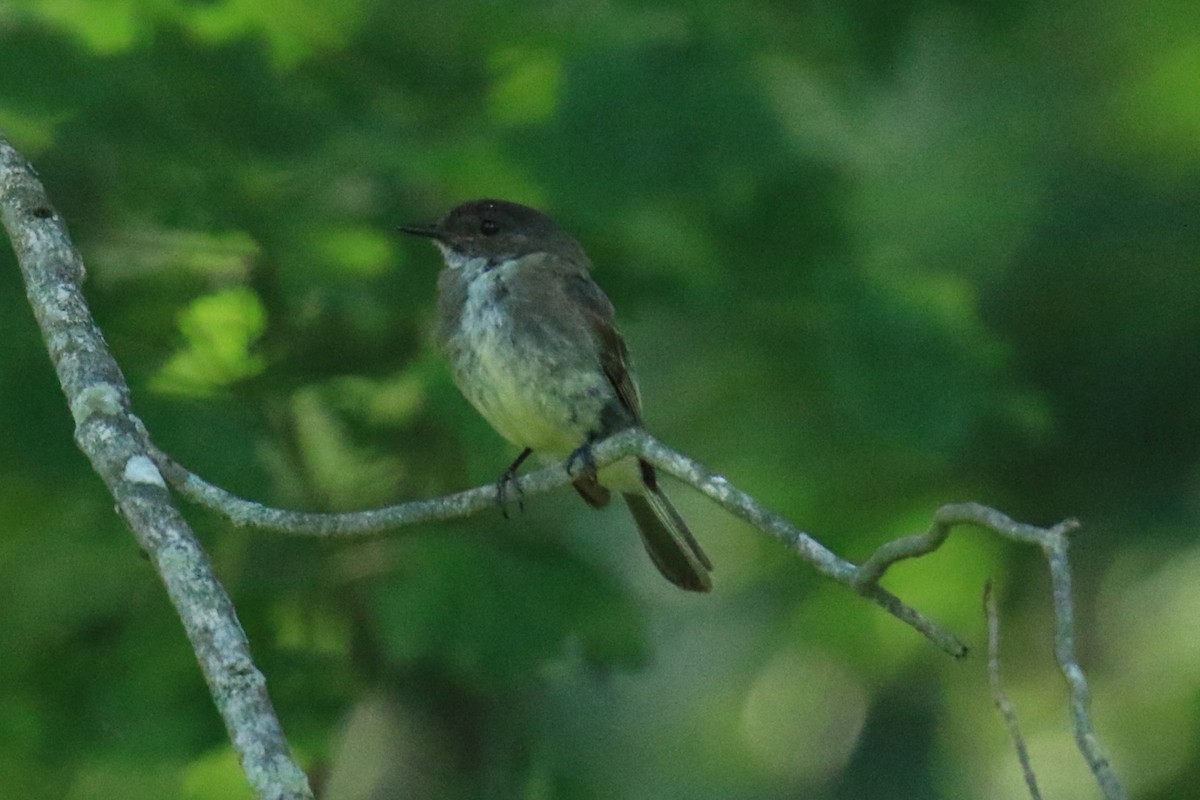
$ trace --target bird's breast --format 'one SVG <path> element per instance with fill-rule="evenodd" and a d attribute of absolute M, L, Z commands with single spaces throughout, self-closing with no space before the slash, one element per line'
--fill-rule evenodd
<path fill-rule="evenodd" d="M 585 346 L 573 346 L 548 316 L 553 310 L 539 307 L 521 294 L 515 262 L 507 262 L 475 273 L 467 285 L 458 324 L 443 343 L 460 390 L 497 432 L 515 444 L 555 457 L 563 457 L 582 444 L 598 423 L 600 410 L 612 393 L 594 355 Z"/>

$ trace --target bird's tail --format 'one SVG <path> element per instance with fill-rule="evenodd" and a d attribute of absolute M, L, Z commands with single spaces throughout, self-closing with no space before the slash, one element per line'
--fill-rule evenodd
<path fill-rule="evenodd" d="M 712 564 L 679 514 L 655 482 L 647 482 L 643 493 L 624 493 L 623 496 L 637 525 L 645 548 L 660 572 L 672 583 L 686 590 L 708 593 L 712 587 L 710 572 Z"/>

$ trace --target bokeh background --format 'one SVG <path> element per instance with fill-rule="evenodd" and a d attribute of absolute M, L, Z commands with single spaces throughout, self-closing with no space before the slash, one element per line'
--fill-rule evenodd
<path fill-rule="evenodd" d="M 426 243 L 397 238 L 394 225 L 437 217 L 462 200 L 494 195 L 543 207 L 586 245 L 635 356 L 651 429 L 855 560 L 886 539 L 924 528 L 938 504 L 973 498 L 1036 524 L 1081 518 L 1075 549 L 1082 661 L 1093 679 L 1098 731 L 1139 800 L 1199 797 L 1200 765 L 1200 6 L 1190 0 L 738 2 L 352 2 L 348 0 L 11 0 L 0 7 L 0 128 L 33 160 L 89 265 L 88 295 L 157 443 L 193 469 L 241 495 L 292 508 L 351 511 L 490 482 L 514 454 L 459 397 L 429 340 L 438 258 Z M 1053 665 L 1048 581 L 1038 553 L 967 530 L 933 557 L 899 567 L 886 585 L 976 646 L 976 657 L 955 663 L 905 627 L 680 486 L 671 492 L 717 564 L 712 596 L 684 595 L 657 577 L 622 511 L 591 512 L 569 490 L 537 498 L 511 522 L 496 513 L 355 542 L 326 543 L 242 530 L 188 509 L 239 611 L 291 742 L 325 799 L 1022 798 L 1019 771 L 986 685 L 981 586 L 993 577 L 1003 606 L 1006 673 L 1045 792 L 1057 800 L 1097 796 L 1071 738 L 1063 682 Z M 42 799 L 249 797 L 228 742 L 164 592 L 81 455 L 7 246 L 0 259 L 0 769 L 5 796 Z"/>

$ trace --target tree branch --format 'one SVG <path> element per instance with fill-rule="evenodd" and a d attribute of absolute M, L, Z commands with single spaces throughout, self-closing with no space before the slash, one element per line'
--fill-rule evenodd
<path fill-rule="evenodd" d="M 593 456 L 598 469 L 629 456 L 638 456 L 714 500 L 719 506 L 786 543 L 795 553 L 826 576 L 855 590 L 921 633 L 947 653 L 961 658 L 968 650 L 956 636 L 878 585 L 859 582 L 857 566 L 839 557 L 816 540 L 701 464 L 667 447 L 642 429 L 621 432 L 593 446 Z M 370 511 L 333 514 L 299 512 L 270 508 L 238 497 L 197 477 L 161 452 L 154 455 L 166 479 L 185 497 L 229 518 L 233 523 L 300 535 L 334 537 L 365 535 L 415 523 L 464 517 L 488 509 L 496 508 L 496 487 L 489 485 L 435 499 L 420 500 Z M 521 488 L 527 497 L 540 494 L 570 483 L 571 478 L 562 466 L 556 465 L 521 476 Z"/>
<path fill-rule="evenodd" d="M 1055 648 L 1056 658 L 1070 689 L 1070 704 L 1077 746 L 1087 762 L 1107 800 L 1127 800 L 1128 794 L 1100 746 L 1090 715 L 1090 692 L 1085 673 L 1076 658 L 1074 616 L 1068 548 L 1068 533 L 1073 529 L 1072 520 L 1048 530 L 1041 545 L 1050 569 L 1056 621 Z"/>
<path fill-rule="evenodd" d="M 1018 757 L 1025 782 L 1033 800 L 1043 800 L 1031 764 L 1027 747 L 1017 721 L 1015 709 L 1003 688 L 1000 671 L 1000 623 L 992 583 L 989 579 L 984 588 L 984 608 L 988 629 L 988 673 L 995 703 L 1005 722 Z"/>
<path fill-rule="evenodd" d="M 312 800 L 307 778 L 294 761 L 266 691 L 265 678 L 251 660 L 249 646 L 230 599 L 214 575 L 207 556 L 174 505 L 161 474 L 149 456 L 153 449 L 145 428 L 129 407 L 129 388 L 92 317 L 81 290 L 85 272 L 82 261 L 32 168 L 0 133 L 0 214 L 17 256 L 31 304 L 75 422 L 75 440 L 116 500 L 117 508 L 156 569 L 183 624 L 246 776 L 257 796 L 266 800 Z"/>
<path fill-rule="evenodd" d="M 897 562 L 930 554 L 944 543 L 954 527 L 968 524 L 982 527 L 1010 540 L 1040 546 L 1050 563 L 1057 628 L 1055 639 L 1057 659 L 1070 688 L 1071 707 L 1077 743 L 1107 800 L 1122 800 L 1128 797 L 1101 749 L 1091 720 L 1086 676 L 1075 657 L 1073 605 L 1067 552 L 1068 534 L 1080 525 L 1070 518 L 1049 529 L 1016 522 L 999 511 L 976 503 L 950 504 L 937 509 L 932 525 L 925 533 L 901 538 L 881 545 L 860 567 L 846 561 L 724 478 L 667 446 L 643 430 L 628 430 L 593 445 L 593 455 L 598 468 L 630 456 L 640 457 L 715 501 L 719 506 L 787 544 L 800 557 L 815 567 L 820 573 L 858 592 L 922 634 L 955 658 L 964 656 L 968 648 L 953 634 L 878 585 L 886 573 Z M 258 527 L 298 535 L 332 537 L 368 535 L 411 524 L 464 517 L 496 506 L 496 487 L 489 485 L 434 499 L 426 499 L 369 511 L 335 514 L 297 512 L 272 508 L 238 497 L 203 480 L 157 450 L 153 455 L 169 483 L 187 498 L 225 516 L 237 525 Z M 558 464 L 521 477 L 521 488 L 530 497 L 570 483 L 570 475 Z"/>
<path fill-rule="evenodd" d="M 945 505 L 935 513 L 934 523 L 927 532 L 886 543 L 877 549 L 861 567 L 860 579 L 874 583 L 881 579 L 888 569 L 899 561 L 931 553 L 943 544 L 954 526 L 969 524 L 984 528 L 1010 540 L 1040 546 L 1049 566 L 1056 624 L 1055 637 L 1055 658 L 1069 686 L 1070 707 L 1077 746 L 1107 800 L 1127 800 L 1128 794 L 1113 769 L 1099 742 L 1090 714 L 1090 693 L 1085 673 L 1076 658 L 1074 611 L 1068 550 L 1070 534 L 1081 526 L 1077 520 L 1067 519 L 1048 529 L 1016 522 L 999 511 L 974 503 Z"/>

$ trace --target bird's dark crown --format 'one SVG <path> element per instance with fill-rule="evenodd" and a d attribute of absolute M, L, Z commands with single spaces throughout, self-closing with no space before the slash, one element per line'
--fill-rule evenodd
<path fill-rule="evenodd" d="M 424 225 L 407 225 L 400 228 L 404 232 L 433 238 L 444 247 L 465 257 L 518 257 L 532 253 L 545 252 L 571 257 L 583 257 L 582 249 L 574 239 L 560 229 L 550 217 L 533 208 L 504 200 L 482 199 L 462 203 L 436 223 Z"/>

